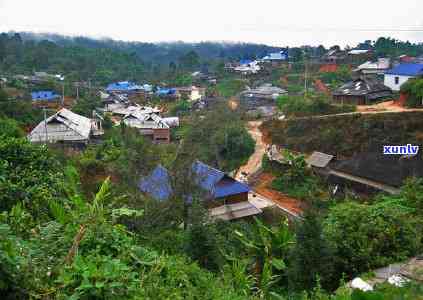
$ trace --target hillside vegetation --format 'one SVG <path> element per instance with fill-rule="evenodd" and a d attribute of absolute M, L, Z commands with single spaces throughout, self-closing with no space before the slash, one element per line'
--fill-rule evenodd
<path fill-rule="evenodd" d="M 319 151 L 337 155 L 349 156 L 362 151 L 373 150 L 381 151 L 382 145 L 411 144 L 423 144 L 423 125 L 421 121 L 423 117 L 423 112 L 407 112 L 405 113 L 369 114 L 357 114 L 342 116 L 337 116 L 326 118 L 309 118 L 283 121 L 273 120 L 263 123 L 262 128 L 271 142 L 292 150 L 308 153 L 314 151 Z"/>

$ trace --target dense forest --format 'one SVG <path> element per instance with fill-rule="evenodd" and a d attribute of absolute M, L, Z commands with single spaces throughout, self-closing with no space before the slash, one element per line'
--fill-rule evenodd
<path fill-rule="evenodd" d="M 15 33 L 1 33 L 0 38 L 0 73 L 13 74 L 31 74 L 35 71 L 43 71 L 64 74 L 71 80 L 90 80 L 103 83 L 108 81 L 125 79 L 141 81 L 146 80 L 157 80 L 160 76 L 169 72 L 201 70 L 216 70 L 220 63 L 246 58 L 260 58 L 271 52 L 287 49 L 256 44 L 204 42 L 195 44 L 180 42 L 158 43 L 126 42 L 107 39 L 95 39 L 83 37 L 69 37 L 53 34 Z M 423 45 L 400 41 L 392 38 L 381 37 L 375 41 L 366 41 L 357 45 L 358 49 L 373 49 L 377 56 L 387 56 L 394 57 L 402 54 L 415 55 L 423 55 Z M 290 59 L 294 61 L 301 61 L 306 57 L 318 57 L 324 54 L 328 49 L 321 45 L 316 47 L 308 46 L 288 48 Z"/>
<path fill-rule="evenodd" d="M 52 73 L 66 74 L 67 78 L 73 80 L 91 80 L 103 83 L 112 80 L 154 80 L 162 73 L 177 69 L 188 70 L 194 70 L 198 68 L 207 69 L 210 64 L 225 60 L 258 57 L 263 56 L 270 51 L 274 51 L 279 48 L 253 44 L 230 44 L 206 42 L 197 44 L 191 44 L 179 42 L 175 43 L 164 43 L 158 44 L 121 42 L 110 40 L 99 40 L 81 37 L 72 38 L 55 35 L 39 35 L 24 33 L 7 34 L 3 32 L 0 36 L 0 73 L 19 74 L 31 74 L 35 71 L 44 71 Z"/>

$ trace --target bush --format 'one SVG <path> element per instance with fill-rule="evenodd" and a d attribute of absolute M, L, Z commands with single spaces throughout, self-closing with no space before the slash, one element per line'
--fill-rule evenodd
<path fill-rule="evenodd" d="M 17 138 L 25 136 L 23 130 L 19 127 L 17 122 L 13 119 L 5 118 L 1 118 L 0 116 L 0 136 L 4 136 L 4 138 L 9 137 L 13 137 Z"/>
<path fill-rule="evenodd" d="M 335 249 L 335 257 L 336 269 L 340 278 L 343 273 L 351 275 L 356 275 L 374 268 L 385 266 L 391 263 L 401 261 L 414 254 L 421 248 L 421 234 L 417 221 L 412 215 L 413 210 L 404 206 L 397 202 L 387 201 L 372 205 L 360 204 L 352 202 L 339 204 L 329 210 L 329 214 L 325 222 L 325 233 L 329 241 Z"/>
<path fill-rule="evenodd" d="M 50 200 L 61 195 L 61 185 L 63 178 L 61 174 L 58 162 L 48 150 L 45 146 L 30 144 L 25 138 L 2 138 L 0 141 L 0 211 L 8 210 L 21 201 L 25 208 L 29 210 L 35 216 L 45 215 L 48 211 L 47 207 Z"/>
<path fill-rule="evenodd" d="M 401 87 L 401 92 L 408 95 L 407 100 L 405 104 L 408 107 L 414 108 L 423 106 L 423 79 L 412 79 L 404 83 Z"/>
<path fill-rule="evenodd" d="M 278 97 L 277 102 L 278 107 L 285 115 L 298 117 L 309 116 L 322 115 L 343 113 L 356 111 L 356 107 L 352 105 L 335 105 L 330 103 L 329 99 L 322 95 L 310 95 L 308 96 L 282 96 Z"/>

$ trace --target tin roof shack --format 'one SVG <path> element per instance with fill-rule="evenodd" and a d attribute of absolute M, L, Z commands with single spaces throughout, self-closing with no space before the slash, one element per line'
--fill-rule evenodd
<path fill-rule="evenodd" d="M 62 81 L 64 80 L 64 76 L 60 74 L 50 74 L 46 72 L 34 72 L 34 75 L 29 77 L 25 76 L 21 79 L 23 79 L 33 84 L 37 84 L 44 83 L 48 81 Z"/>
<path fill-rule="evenodd" d="M 398 194 L 405 180 L 410 177 L 423 177 L 423 160 L 421 155 L 412 156 L 402 155 L 384 155 L 379 152 L 362 153 L 350 159 L 335 162 L 331 167 L 329 181 L 334 184 L 349 185 L 358 191 L 367 193 L 371 193 L 377 191 L 383 191 L 392 194 Z"/>
<path fill-rule="evenodd" d="M 273 66 L 279 66 L 283 64 L 287 64 L 289 59 L 288 50 L 286 49 L 278 52 L 276 52 L 270 53 L 262 58 L 260 61 L 266 64 L 270 64 Z"/>
<path fill-rule="evenodd" d="M 52 143 L 61 143 L 66 144 L 83 145 L 89 143 L 91 139 L 102 135 L 103 133 L 100 120 L 96 119 L 90 119 L 74 113 L 67 109 L 64 108 L 38 124 L 31 132 L 28 136 L 29 141 L 36 143 L 38 142 L 45 143 L 45 142 Z"/>
<path fill-rule="evenodd" d="M 129 101 L 127 96 L 123 94 L 114 93 L 106 94 L 101 92 L 100 95 L 101 100 L 103 105 L 104 105 L 103 111 L 106 112 L 112 112 L 118 110 L 123 109 L 129 106 Z"/>
<path fill-rule="evenodd" d="M 378 101 L 388 98 L 392 96 L 392 90 L 388 87 L 381 83 L 377 79 L 362 77 L 355 80 L 349 82 L 343 85 L 334 91 L 332 95 L 333 97 L 333 102 L 344 104 L 351 104 L 362 105 L 371 104 Z"/>
<path fill-rule="evenodd" d="M 348 63 L 350 63 L 354 65 L 357 65 L 370 60 L 374 57 L 374 52 L 370 49 L 353 49 L 347 52 L 347 59 Z"/>
<path fill-rule="evenodd" d="M 195 185 L 199 187 L 204 193 L 204 197 L 201 198 L 209 208 L 215 208 L 224 205 L 230 205 L 238 203 L 247 202 L 250 189 L 247 185 L 238 181 L 221 171 L 207 165 L 199 161 L 192 163 L 192 179 Z M 141 179 L 139 183 L 139 189 L 153 198 L 159 201 L 168 200 L 173 194 L 171 173 L 162 166 L 158 166 L 150 175 Z M 187 199 L 188 202 L 192 200 Z"/>
<path fill-rule="evenodd" d="M 262 70 L 262 69 L 259 65 L 258 61 L 254 60 L 244 59 L 239 61 L 239 63 L 235 64 L 225 64 L 225 69 L 239 73 L 243 74 L 244 75 L 256 74 Z"/>
<path fill-rule="evenodd" d="M 170 127 L 168 123 L 158 115 L 155 113 L 151 113 L 141 110 L 137 110 L 139 111 L 134 111 L 128 114 L 123 117 L 122 121 L 125 125 L 129 127 L 138 129 L 141 134 L 147 137 L 150 137 L 153 142 L 158 143 L 170 143 Z M 175 124 L 179 125 L 179 121 L 169 120 L 173 126 Z"/>
<path fill-rule="evenodd" d="M 214 85 L 217 83 L 217 76 L 209 73 L 210 72 L 206 72 L 196 71 L 191 74 L 191 76 L 194 82 L 198 83 L 196 84 L 202 83 L 206 83 Z"/>
<path fill-rule="evenodd" d="M 365 75 L 370 74 L 383 75 L 386 71 L 390 69 L 391 65 L 391 60 L 388 58 L 378 58 L 377 61 L 368 61 L 358 66 L 354 71 L 358 72 Z"/>
<path fill-rule="evenodd" d="M 155 93 L 155 95 L 162 99 L 170 100 L 172 100 L 170 101 L 179 99 L 180 95 L 175 88 L 164 88 L 158 87 Z"/>
<path fill-rule="evenodd" d="M 312 168 L 314 172 L 321 176 L 326 177 L 329 175 L 330 171 L 330 163 L 334 161 L 334 156 L 332 155 L 327 154 L 315 151 L 306 160 L 307 165 Z"/>
<path fill-rule="evenodd" d="M 335 64 L 344 63 L 346 60 L 347 56 L 347 52 L 341 50 L 337 48 L 330 50 L 321 57 L 321 61 L 325 63 L 330 63 Z"/>
<path fill-rule="evenodd" d="M 1 77 L 0 75 L 0 87 L 5 87 L 8 81 L 6 77 Z"/>
<path fill-rule="evenodd" d="M 144 91 L 144 88 L 141 86 L 129 81 L 120 81 L 122 82 L 111 83 L 106 87 L 106 91 L 109 93 L 113 92 L 118 93 L 126 93 L 126 94 L 139 92 Z"/>
<path fill-rule="evenodd" d="M 281 88 L 273 86 L 270 84 L 264 84 L 254 89 L 251 89 L 241 92 L 240 96 L 241 104 L 249 109 L 256 108 L 262 106 L 272 105 L 276 105 L 276 100 L 280 95 L 285 95 L 289 92 Z"/>
<path fill-rule="evenodd" d="M 61 96 L 57 94 L 53 91 L 38 91 L 34 92 L 31 92 L 31 96 L 32 102 L 33 105 L 39 107 L 48 107 L 52 105 L 52 104 L 56 104 L 61 101 Z"/>
<path fill-rule="evenodd" d="M 192 87 L 179 87 L 175 88 L 177 94 L 179 95 L 178 98 L 182 99 L 187 100 L 190 102 L 201 100 L 205 95 L 206 90 L 207 89 L 194 86 L 190 86 Z"/>

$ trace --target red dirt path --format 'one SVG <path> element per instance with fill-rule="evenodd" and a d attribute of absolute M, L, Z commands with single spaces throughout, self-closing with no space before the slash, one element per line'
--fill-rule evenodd
<path fill-rule="evenodd" d="M 304 205 L 304 203 L 298 199 L 292 198 L 282 193 L 277 191 L 270 188 L 269 187 L 271 183 L 275 177 L 268 173 L 264 173 L 259 176 L 257 181 L 257 185 L 253 186 L 253 190 L 258 194 L 263 196 L 271 200 L 275 203 L 288 210 L 297 214 L 302 214 Z"/>

